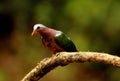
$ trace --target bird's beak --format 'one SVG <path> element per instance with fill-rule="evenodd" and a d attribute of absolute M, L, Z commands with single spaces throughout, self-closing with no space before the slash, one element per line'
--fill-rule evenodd
<path fill-rule="evenodd" d="M 37 32 L 33 30 L 33 32 L 31 33 L 31 37 L 32 36 L 37 33 Z"/>

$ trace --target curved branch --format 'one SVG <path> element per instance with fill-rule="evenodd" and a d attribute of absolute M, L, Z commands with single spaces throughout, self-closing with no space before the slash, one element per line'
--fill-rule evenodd
<path fill-rule="evenodd" d="M 120 57 L 104 53 L 92 52 L 60 52 L 53 56 L 52 57 L 43 59 L 39 64 L 38 62 L 38 65 L 24 77 L 21 81 L 37 81 L 50 71 L 53 69 L 58 66 L 64 66 L 70 63 L 77 62 L 100 62 L 105 64 L 109 64 L 117 67 L 120 67 Z"/>

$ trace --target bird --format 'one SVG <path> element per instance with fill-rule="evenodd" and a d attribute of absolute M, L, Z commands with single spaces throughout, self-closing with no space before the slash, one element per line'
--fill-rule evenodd
<path fill-rule="evenodd" d="M 77 49 L 75 45 L 71 39 L 65 34 L 61 31 L 50 28 L 42 24 L 35 24 L 33 28 L 33 30 L 31 34 L 32 36 L 38 33 L 39 34 L 40 34 L 42 41 L 43 45 L 50 51 L 54 54 L 58 53 L 59 52 L 77 52 Z"/>

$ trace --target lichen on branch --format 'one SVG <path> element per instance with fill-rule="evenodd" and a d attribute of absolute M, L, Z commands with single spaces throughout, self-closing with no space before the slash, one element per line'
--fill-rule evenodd
<path fill-rule="evenodd" d="M 100 62 L 105 64 L 109 64 L 116 67 L 120 67 L 120 57 L 117 56 L 104 53 L 92 52 L 61 52 L 57 53 L 58 54 L 51 56 L 53 57 L 43 59 L 39 64 L 38 62 L 38 65 L 25 76 L 21 81 L 38 81 L 40 79 L 50 71 L 57 67 L 58 66 L 64 66 L 70 63 L 77 62 L 77 63 L 88 62 Z"/>

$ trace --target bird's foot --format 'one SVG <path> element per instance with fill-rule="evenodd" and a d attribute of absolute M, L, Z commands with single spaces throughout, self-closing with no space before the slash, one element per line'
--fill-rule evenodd
<path fill-rule="evenodd" d="M 57 52 L 59 53 L 55 53 L 56 57 L 57 56 L 61 53 Z"/>

